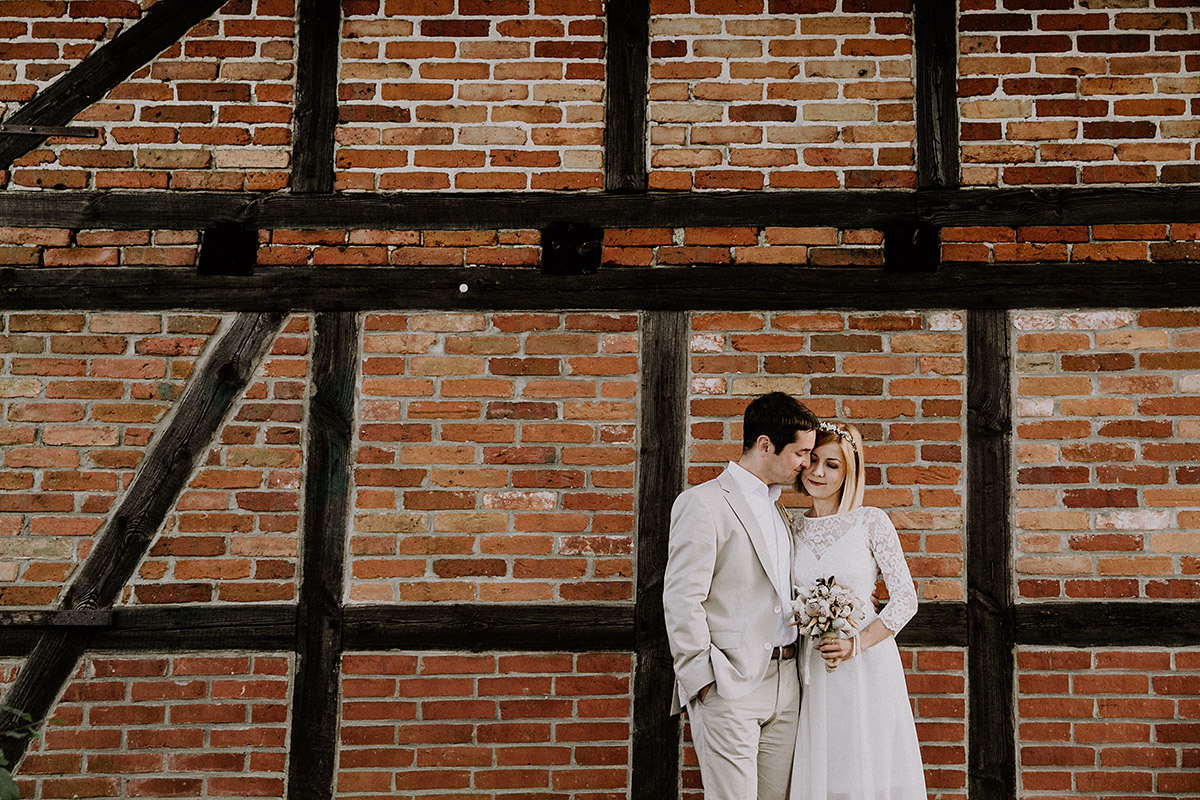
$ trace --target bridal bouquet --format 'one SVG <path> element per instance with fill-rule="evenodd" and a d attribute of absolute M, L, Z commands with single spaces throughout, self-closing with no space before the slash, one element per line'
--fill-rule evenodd
<path fill-rule="evenodd" d="M 865 615 L 857 607 L 854 596 L 849 589 L 835 582 L 834 575 L 827 578 L 817 578 L 807 590 L 797 587 L 798 597 L 793 601 L 792 608 L 800 632 L 815 639 L 836 635 L 846 630 L 855 628 Z M 827 672 L 831 672 L 836 668 L 826 667 Z"/>

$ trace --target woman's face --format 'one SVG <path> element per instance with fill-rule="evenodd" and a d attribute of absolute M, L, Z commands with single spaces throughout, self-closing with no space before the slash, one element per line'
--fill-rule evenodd
<path fill-rule="evenodd" d="M 816 447 L 812 452 L 809 466 L 801 470 L 800 479 L 805 490 L 815 499 L 824 499 L 837 497 L 840 492 L 846 476 L 846 469 L 841 448 L 837 442 L 830 442 Z"/>

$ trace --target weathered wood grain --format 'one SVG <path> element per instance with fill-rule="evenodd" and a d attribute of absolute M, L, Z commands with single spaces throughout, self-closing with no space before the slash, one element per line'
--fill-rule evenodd
<path fill-rule="evenodd" d="M 1010 330 L 1007 312 L 997 310 L 968 312 L 966 323 L 967 365 L 966 529 L 965 534 L 967 588 L 968 688 L 968 793 L 972 800 L 1016 800 L 1017 781 L 1015 747 L 1015 715 L 1013 590 L 1011 445 Z"/>
<path fill-rule="evenodd" d="M 341 3 L 337 0 L 300 0 L 297 19 L 298 39 L 290 189 L 294 194 L 332 193 L 334 185 L 335 132 L 338 120 L 337 88 L 341 26 Z"/>
<path fill-rule="evenodd" d="M 606 5 L 607 32 L 604 143 L 605 189 L 611 192 L 644 192 L 647 187 L 647 100 L 650 54 L 649 50 L 650 0 L 610 0 Z"/>
<path fill-rule="evenodd" d="M 686 445 L 688 433 L 690 315 L 682 312 L 653 312 L 643 316 L 640 334 L 643 345 L 640 395 L 636 553 L 635 659 L 633 681 L 632 800 L 656 800 L 677 795 L 679 756 L 679 718 L 669 716 L 674 688 L 674 674 L 663 612 L 663 578 L 667 560 L 670 511 L 674 499 L 686 486 Z"/>
<path fill-rule="evenodd" d="M 145 310 L 173 308 L 200 310 L 309 310 L 354 311 L 389 308 L 473 311 L 594 309 L 634 311 L 844 309 L 848 310 L 1106 308 L 1119 301 L 1121 306 L 1154 308 L 1200 304 L 1200 285 L 1192 262 L 1122 262 L 1111 264 L 943 264 L 934 272 L 895 273 L 876 268 L 842 268 L 772 265 L 734 270 L 727 266 L 605 267 L 587 275 L 547 275 L 532 267 L 467 267 L 341 268 L 261 267 L 246 276 L 203 276 L 179 268 L 0 268 L 0 310 Z"/>
<path fill-rule="evenodd" d="M 308 410 L 301 577 L 295 638 L 298 663 L 292 702 L 288 792 L 289 800 L 329 798 L 333 790 L 334 763 L 337 752 L 342 642 L 342 605 L 351 487 L 351 468 L 358 344 L 356 316 L 349 313 L 317 314 L 312 369 L 313 390 Z"/>

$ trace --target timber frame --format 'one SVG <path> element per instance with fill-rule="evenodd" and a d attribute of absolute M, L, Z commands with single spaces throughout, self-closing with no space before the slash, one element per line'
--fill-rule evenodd
<path fill-rule="evenodd" d="M 294 683 L 288 800 L 331 797 L 336 754 L 339 669 L 343 651 L 607 649 L 634 653 L 631 800 L 658 800 L 678 794 L 678 720 L 667 715 L 672 682 L 661 614 L 661 571 L 665 562 L 668 500 L 684 487 L 689 310 L 819 308 L 862 310 L 950 308 L 967 312 L 966 602 L 927 602 L 899 638 L 905 646 L 966 648 L 968 681 L 968 796 L 973 800 L 1013 800 L 1017 794 L 1013 652 L 1016 646 L 1200 646 L 1200 604 L 1193 602 L 1070 602 L 1015 604 L 1012 591 L 1013 487 L 993 475 L 1011 473 L 1011 365 L 1007 310 L 1029 308 L 1200 306 L 1194 263 L 1053 264 L 938 264 L 935 245 L 940 227 L 971 225 L 1071 225 L 1200 222 L 1200 185 L 1015 190 L 959 188 L 955 0 L 915 1 L 917 190 L 690 193 L 647 192 L 646 102 L 650 11 L 648 0 L 607 0 L 605 191 L 594 193 L 333 193 L 339 0 L 299 0 L 295 127 L 290 192 L 208 193 L 8 191 L 0 194 L 0 225 L 81 229 L 344 228 L 453 229 L 795 225 L 877 229 L 923 247 L 885 246 L 885 268 L 758 267 L 740 272 L 735 286 L 724 267 L 605 268 L 586 275 L 552 274 L 533 268 L 260 268 L 248 275 L 211 275 L 180 268 L 0 269 L 0 310 L 207 309 L 240 313 L 200 367 L 69 590 L 61 609 L 0 611 L 0 655 L 29 659 L 3 701 L 41 717 L 51 709 L 84 653 L 231 650 L 293 652 L 299 657 Z M 638 476 L 635 603 L 587 606 L 347 605 L 342 601 L 358 312 L 381 307 L 442 310 L 589 309 L 642 311 L 643 359 Z M 284 318 L 291 310 L 316 313 L 298 604 L 111 608 L 189 475 Z M 139 22 L 93 53 L 4 122 L 29 126 L 62 126 L 221 7 L 226 0 L 161 0 Z M 0 168 L 43 142 L 37 135 L 0 133 Z M 24 743 L 6 739 L 5 754 L 19 758 Z"/>

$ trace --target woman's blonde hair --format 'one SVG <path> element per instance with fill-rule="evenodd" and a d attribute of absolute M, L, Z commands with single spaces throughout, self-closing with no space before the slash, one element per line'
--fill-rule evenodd
<path fill-rule="evenodd" d="M 863 444 L 861 434 L 855 425 L 833 421 L 821 421 L 817 429 L 814 449 L 830 443 L 836 443 L 840 446 L 845 472 L 837 513 L 843 513 L 861 507 L 865 491 L 866 475 L 865 464 L 862 458 Z M 798 490 L 803 494 L 808 495 L 798 477 L 796 484 Z"/>

